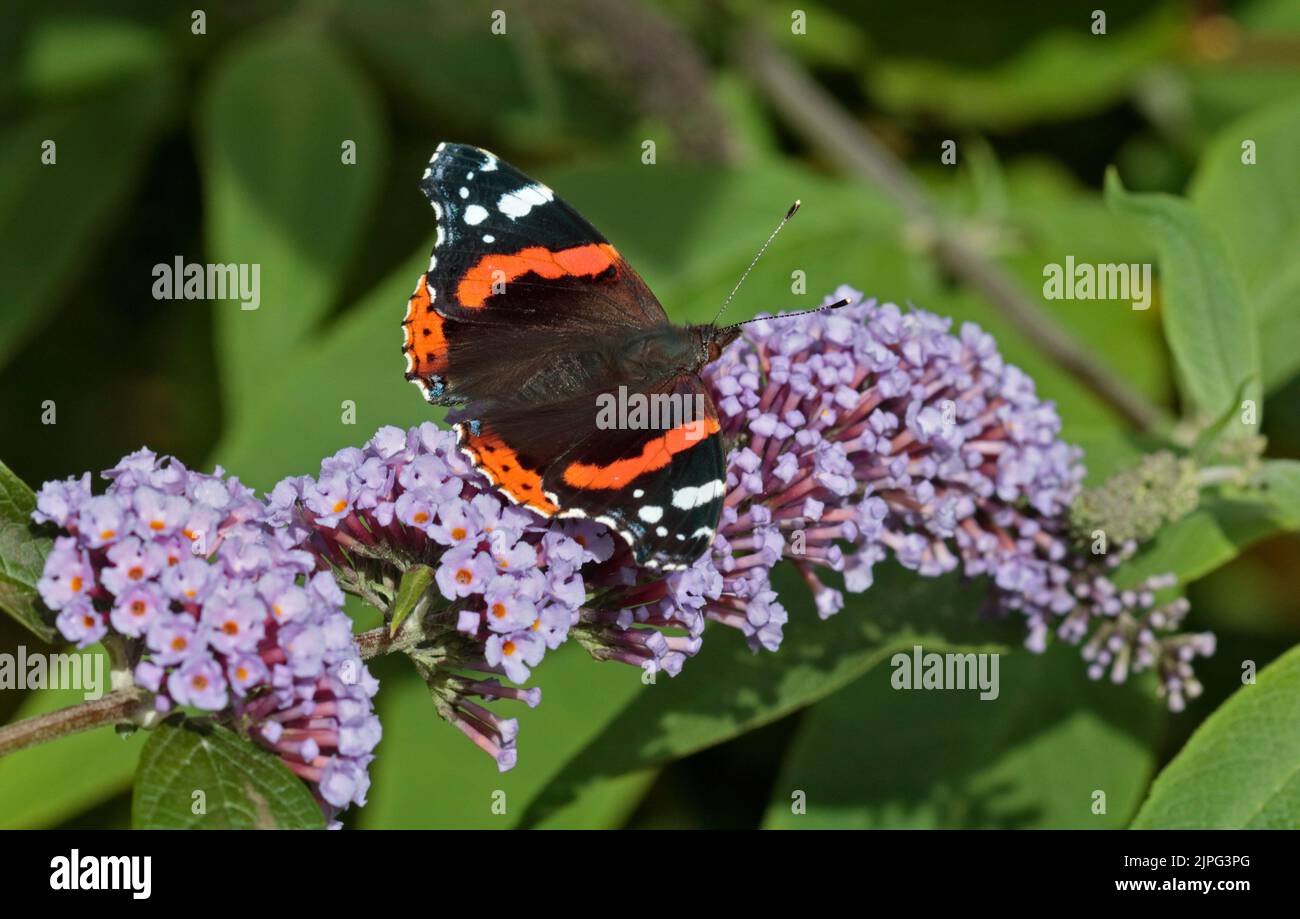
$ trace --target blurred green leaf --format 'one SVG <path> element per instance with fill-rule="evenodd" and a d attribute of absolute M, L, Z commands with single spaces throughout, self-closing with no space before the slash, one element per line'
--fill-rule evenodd
<path fill-rule="evenodd" d="M 893 57 L 878 61 L 866 80 L 866 88 L 881 106 L 896 113 L 925 113 L 960 129 L 976 127 L 993 130 L 1007 130 L 1042 121 L 1058 121 L 1090 114 L 1126 96 L 1139 78 L 1175 47 L 1183 30 L 1181 16 L 1165 8 L 1143 21 L 1123 28 L 1109 28 L 1106 35 L 1091 34 L 1091 18 L 1083 12 L 1069 29 L 1050 29 L 1035 37 L 1017 54 L 994 66 L 969 66 L 931 59 Z"/>
<path fill-rule="evenodd" d="M 1214 16 L 1201 20 L 1210 48 L 1179 61 L 1171 102 L 1189 123 L 1183 127 L 1195 149 L 1202 148 L 1230 123 L 1251 112 L 1300 93 L 1300 68 L 1295 67 L 1295 49 L 1300 41 L 1300 6 L 1292 0 L 1249 0 L 1224 9 L 1225 19 Z"/>
<path fill-rule="evenodd" d="M 129 787 L 142 742 L 135 733 L 124 739 L 110 729 L 102 728 L 68 736 L 10 754 L 0 759 L 0 828 L 35 828 L 55 825 L 90 807 L 100 804 Z M 13 716 L 14 722 L 85 701 L 83 692 L 73 689 L 31 691 Z M 104 655 L 102 647 L 97 645 L 78 653 Z M 104 671 L 109 666 L 105 655 Z"/>
<path fill-rule="evenodd" d="M 504 701 L 493 706 L 502 715 L 520 719 L 518 766 L 501 774 L 492 760 L 455 729 L 438 718 L 426 687 L 404 660 L 387 660 L 379 674 L 382 687 L 377 699 L 385 733 L 373 766 L 369 803 L 359 814 L 359 825 L 370 828 L 508 828 L 517 824 L 540 789 L 553 780 L 564 764 L 642 691 L 641 671 L 633 667 L 594 661 L 573 642 L 548 656 L 537 669 L 531 682 L 542 688 L 543 700 L 535 710 Z M 570 811 L 559 826 L 617 826 L 639 797 L 649 779 L 628 776 L 604 788 L 600 800 L 588 808 Z M 495 794 L 504 793 L 505 814 L 494 813 Z"/>
<path fill-rule="evenodd" d="M 568 763 L 528 809 L 524 825 L 539 825 L 561 806 L 577 810 L 574 801 L 601 791 L 611 779 L 671 761 L 769 723 L 834 692 L 865 673 L 897 651 L 918 644 L 937 650 L 1003 651 L 1014 625 L 981 621 L 977 612 L 985 597 L 984 584 L 959 585 L 955 578 L 927 579 L 889 564 L 877 569 L 876 584 L 865 594 L 847 596 L 845 609 L 828 620 L 819 621 L 803 582 L 787 570 L 778 571 L 778 594 L 791 613 L 780 652 L 751 652 L 740 636 L 716 627 L 709 631 L 703 649 L 675 679 L 662 678 L 635 699 Z"/>
<path fill-rule="evenodd" d="M 368 0 L 362 2 L 322 3 L 339 17 L 340 30 L 386 78 L 428 110 L 445 114 L 438 127 L 448 120 L 484 126 L 524 117 L 537 106 L 536 87 L 528 83 L 518 44 L 508 39 L 512 30 L 527 28 L 513 10 L 507 10 L 507 37 L 491 32 L 493 6 L 480 0 Z M 439 141 L 459 139 L 441 136 L 431 129 L 427 137 L 430 155 Z M 473 105 L 467 105 L 466 88 L 473 88 Z"/>
<path fill-rule="evenodd" d="M 773 790 L 764 825 L 774 828 L 1119 828 L 1125 826 L 1139 804 L 1155 766 L 1154 748 L 1162 721 L 1162 709 L 1145 686 L 1119 686 L 1089 680 L 1076 648 L 1056 644 L 1041 656 L 1019 651 L 1000 656 L 998 698 L 980 701 L 979 690 L 896 690 L 891 685 L 894 664 L 878 667 L 809 710 Z M 803 792 L 807 813 L 793 813 L 791 795 Z M 1093 814 L 1093 794 L 1105 793 L 1105 813 Z M 904 649 L 905 666 L 912 667 L 910 649 Z"/>
<path fill-rule="evenodd" d="M 1292 530 L 1300 529 L 1300 460 L 1264 460 L 1258 478 L 1261 488 L 1261 496 L 1271 505 L 1275 512 L 1274 519 L 1281 528 Z"/>
<path fill-rule="evenodd" d="M 43 573 L 44 563 L 52 545 L 51 538 L 34 534 L 31 515 L 36 505 L 34 492 L 4 464 L 0 461 L 0 607 L 46 643 L 55 640 L 56 632 L 42 614 L 36 585 Z"/>
<path fill-rule="evenodd" d="M 1244 685 L 1202 723 L 1181 751 L 1158 776 L 1132 826 L 1139 829 L 1202 828 L 1246 829 L 1251 828 L 1300 829 L 1300 649 L 1295 647 L 1258 673 L 1255 685 Z"/>
<path fill-rule="evenodd" d="M 20 80 L 28 91 L 46 97 L 83 91 L 99 84 L 130 79 L 158 67 L 167 57 L 167 51 L 157 32 L 126 20 L 88 17 L 37 21 L 29 36 L 21 65 Z"/>
<path fill-rule="evenodd" d="M 1297 512 L 1296 506 L 1286 507 L 1260 494 L 1245 492 L 1235 495 L 1215 495 L 1203 497 L 1199 508 L 1186 517 L 1165 527 L 1141 553 L 1118 569 L 1114 580 L 1122 586 L 1129 586 L 1148 576 L 1172 572 L 1182 584 L 1191 583 L 1234 559 L 1252 544 L 1294 525 Z"/>
<path fill-rule="evenodd" d="M 1129 263 L 1150 260 L 1155 253 L 1136 219 L 1113 213 L 1098 197 L 1056 166 L 1042 161 L 1017 162 L 1003 170 L 999 193 L 981 192 L 980 172 L 993 172 L 993 166 L 978 167 L 980 144 L 966 144 L 962 169 L 936 171 L 931 183 L 969 241 L 1001 263 L 1040 308 L 1109 369 L 1157 404 L 1170 398 L 1168 364 L 1162 330 L 1154 311 L 1135 311 L 1126 303 L 1042 299 L 1044 265 L 1063 262 L 1068 254 L 1087 263 Z M 975 321 L 996 337 L 1003 356 L 1033 378 L 1039 394 L 1057 403 L 1067 440 L 1082 432 L 1120 428 L 1113 410 L 1043 353 L 997 308 L 969 289 L 961 289 L 925 306 L 956 319 Z"/>
<path fill-rule="evenodd" d="M 834 68 L 856 71 L 866 62 L 870 40 L 866 31 L 850 18 L 839 13 L 832 7 L 814 0 L 804 1 L 795 8 L 782 4 L 752 4 L 765 23 L 768 33 L 782 41 L 786 49 L 809 67 Z M 801 31 L 794 31 L 797 23 Z"/>
<path fill-rule="evenodd" d="M 1258 323 L 1265 390 L 1279 386 L 1300 369 L 1300 260 L 1295 257 L 1300 247 L 1300 131 L 1300 94 L 1251 114 L 1222 130 L 1204 153 L 1189 195 L 1201 215 L 1219 232 L 1242 277 L 1244 292 L 1252 303 Z M 1255 143 L 1255 163 L 1243 163 L 1245 141 Z"/>
<path fill-rule="evenodd" d="M 323 813 L 307 786 L 273 754 L 223 726 L 212 724 L 187 724 L 164 723 L 152 730 L 141 754 L 133 793 L 132 822 L 137 829 L 324 829 Z"/>
<path fill-rule="evenodd" d="M 1252 308 L 1243 295 L 1234 267 L 1229 261 L 1221 240 L 1203 221 L 1187 201 L 1166 195 L 1129 193 L 1124 190 L 1114 169 L 1106 174 L 1106 199 L 1116 210 L 1140 217 L 1155 237 L 1160 253 L 1164 329 L 1175 361 L 1186 414 L 1204 425 L 1220 417 L 1233 405 L 1244 384 L 1247 397 L 1260 404 L 1260 361 L 1258 335 Z M 1229 432 L 1232 437 L 1256 433 L 1259 428 L 1239 426 Z"/>
<path fill-rule="evenodd" d="M 163 71 L 147 73 L 64 105 L 48 106 L 24 121 L 7 123 L 0 138 L 0 225 L 0 280 L 6 300 L 0 323 L 0 367 L 22 347 L 41 323 L 53 320 L 57 313 L 49 308 L 54 299 L 79 279 L 97 244 L 110 231 L 110 218 L 121 208 L 140 178 L 152 145 L 171 118 L 175 101 L 170 75 Z M 54 164 L 43 165 L 44 142 L 53 141 Z"/>
<path fill-rule="evenodd" d="M 207 257 L 215 263 L 256 265 L 260 273 L 260 305 L 247 310 L 234 300 L 214 302 L 223 380 L 229 416 L 236 425 L 252 410 L 294 350 L 306 345 L 312 332 L 335 303 L 350 257 L 374 204 L 388 150 L 378 102 L 362 74 L 320 33 L 310 28 L 278 28 L 244 41 L 236 50 L 226 55 L 204 89 L 199 108 L 200 157 L 205 183 Z M 355 164 L 344 162 L 344 144 L 355 143 Z"/>
<path fill-rule="evenodd" d="M 257 401 L 229 425 L 214 453 L 215 461 L 237 471 L 244 483 L 267 490 L 284 475 L 316 474 L 321 460 L 345 446 L 360 446 L 384 423 L 405 427 L 440 418 L 443 410 L 430 408 L 403 376 L 404 362 L 398 334 L 406 303 L 421 271 L 426 269 L 430 245 L 408 259 L 353 309 L 333 323 L 311 346 L 290 351 L 277 362 L 277 374 L 267 369 L 248 382 L 265 386 Z M 344 423 L 344 400 L 355 404 L 355 424 Z"/>

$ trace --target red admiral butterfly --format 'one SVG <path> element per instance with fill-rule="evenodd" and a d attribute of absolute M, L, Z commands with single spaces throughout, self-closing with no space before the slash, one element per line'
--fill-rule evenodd
<path fill-rule="evenodd" d="M 428 272 L 420 278 L 403 322 L 408 379 L 418 384 L 429 403 L 449 406 L 460 448 L 503 495 L 546 516 L 591 518 L 607 525 L 628 541 L 638 564 L 667 569 L 685 568 L 712 545 L 723 504 L 726 473 L 718 413 L 698 372 L 739 335 L 739 326 L 674 326 L 642 279 L 596 229 L 549 189 L 480 148 L 441 143 L 420 182 L 437 216 L 437 234 Z M 657 424 L 634 424 L 636 412 L 602 425 L 600 414 L 612 402 L 662 408 Z"/>

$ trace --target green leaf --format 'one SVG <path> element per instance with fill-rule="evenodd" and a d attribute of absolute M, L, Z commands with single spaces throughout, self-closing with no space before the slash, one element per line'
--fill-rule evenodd
<path fill-rule="evenodd" d="M 4 322 L 0 324 L 0 367 L 16 353 L 41 324 L 57 315 L 50 305 L 75 282 L 98 242 L 109 234 L 111 218 L 128 198 L 146 164 L 148 152 L 174 111 L 174 91 L 170 75 L 164 69 L 119 83 L 71 103 L 46 107 L 26 121 L 7 124 L 0 138 L 0 222 L 0 276 L 4 283 Z M 44 142 L 54 141 L 56 161 L 51 166 L 41 163 Z"/>
<path fill-rule="evenodd" d="M 83 732 L 19 751 L 0 758 L 0 829 L 52 827 L 128 789 L 143 742 L 136 733 L 125 738 L 106 728 Z M 84 692 L 73 689 L 31 691 L 13 715 L 15 722 L 70 706 L 85 701 Z M 96 656 L 101 660 L 106 683 L 109 663 L 102 646 L 97 645 L 76 653 Z"/>
<path fill-rule="evenodd" d="M 410 567 L 403 573 L 397 596 L 394 602 L 390 627 L 390 635 L 395 635 L 403 622 L 415 609 L 420 600 L 424 598 L 427 590 L 433 582 L 435 572 L 429 566 L 417 564 Z"/>
<path fill-rule="evenodd" d="M 977 613 L 987 593 L 983 582 L 961 586 L 955 578 L 927 579 L 889 564 L 878 569 L 875 585 L 865 594 L 846 596 L 846 607 L 829 620 L 819 621 L 803 582 L 789 570 L 778 569 L 778 593 L 791 614 L 780 653 L 752 653 L 740 637 L 716 626 L 707 633 L 703 651 L 674 679 L 661 679 L 641 694 L 564 768 L 530 808 L 524 822 L 531 826 L 546 820 L 556 808 L 565 807 L 614 778 L 671 761 L 769 723 L 810 704 L 852 682 L 898 650 L 920 644 L 939 650 L 1003 651 L 1000 639 L 1012 640 L 1013 624 L 982 621 Z"/>
<path fill-rule="evenodd" d="M 256 401 L 229 425 L 212 458 L 227 468 L 239 471 L 240 479 L 252 486 L 269 489 L 283 476 L 318 472 L 321 460 L 345 446 L 360 446 L 383 424 L 406 426 L 440 419 L 443 410 L 431 408 L 403 376 L 404 363 L 396 333 L 416 278 L 427 265 L 429 246 L 410 256 L 354 308 L 331 325 L 312 346 L 282 354 L 277 366 L 282 385 L 268 386 Z M 347 399 L 355 404 L 355 425 L 342 423 L 340 404 Z M 274 371 L 267 369 L 260 379 L 266 380 Z M 285 430 L 293 430 L 293 437 L 280 436 Z"/>
<path fill-rule="evenodd" d="M 54 628 L 46 621 L 36 588 L 43 571 L 45 559 L 52 546 L 52 539 L 34 534 L 31 514 L 36 505 L 33 491 L 0 461 L 0 607 L 45 642 L 53 642 L 57 636 Z"/>
<path fill-rule="evenodd" d="M 904 58 L 894 55 L 876 63 L 865 87 L 886 110 L 937 116 L 944 124 L 1001 131 L 1037 122 L 1065 120 L 1098 111 L 1131 91 L 1141 76 L 1178 44 L 1180 30 L 1179 17 L 1163 9 L 1145 21 L 1121 27 L 1112 21 L 1110 35 L 1091 35 L 1089 17 L 1079 14 L 1070 28 L 1045 30 L 1028 40 L 1018 54 L 1010 54 L 996 64 L 973 65 L 934 58 Z M 1089 75 L 1087 80 L 1077 78 L 1083 71 Z"/>
<path fill-rule="evenodd" d="M 427 689 L 405 660 L 385 659 L 378 673 L 382 688 L 376 699 L 385 734 L 372 770 L 368 805 L 358 813 L 359 825 L 366 828 L 507 828 L 517 825 L 537 793 L 558 775 L 568 761 L 643 690 L 640 670 L 620 664 L 596 662 L 572 642 L 546 657 L 530 682 L 542 688 L 542 703 L 535 709 L 502 700 L 491 705 L 501 716 L 519 718 L 518 766 L 502 774 L 490 758 L 437 716 Z M 557 815 L 553 826 L 616 826 L 624 819 L 646 788 L 652 776 L 621 776 L 587 806 Z"/>
<path fill-rule="evenodd" d="M 1199 213 L 1220 232 L 1231 257 L 1240 270 L 1246 295 L 1251 299 L 1259 325 L 1264 387 L 1272 390 L 1300 370 L 1300 262 L 1294 256 L 1300 246 L 1300 134 L 1300 95 L 1296 95 L 1250 114 L 1222 130 L 1204 152 L 1189 194 Z M 1255 143 L 1255 163 L 1243 163 L 1243 142 Z"/>
<path fill-rule="evenodd" d="M 1088 679 L 1076 648 L 1056 644 L 1041 656 L 1018 650 L 999 658 L 997 699 L 981 700 L 979 690 L 893 689 L 894 660 L 813 706 L 807 715 L 775 785 L 764 825 L 774 828 L 1121 828 L 1137 809 L 1155 766 L 1154 748 L 1164 713 L 1145 686 L 1117 686 Z M 1093 814 L 1095 791 L 1105 793 L 1105 813 Z M 792 811 L 794 793 L 802 791 L 806 813 Z M 912 668 L 911 650 L 903 652 L 903 667 Z"/>
<path fill-rule="evenodd" d="M 1158 317 L 1151 311 L 1134 311 L 1128 303 L 1041 299 L 1044 266 L 1073 255 L 1079 263 L 1131 263 L 1151 260 L 1155 250 L 1144 238 L 1138 220 L 1111 212 L 1097 196 L 1061 170 L 1039 161 L 1010 165 L 1005 172 L 1005 203 L 999 195 L 982 192 L 975 167 L 940 172 L 932 182 L 945 209 L 961 216 L 952 218 L 960 230 L 998 260 L 1047 315 L 1111 372 L 1159 405 L 1170 397 L 1168 360 Z M 1024 370 L 1034 381 L 1037 392 L 1057 405 L 1066 439 L 1103 428 L 1120 429 L 1114 410 L 1037 347 L 1005 313 L 968 287 L 942 293 L 934 302 L 917 303 L 959 321 L 974 321 L 995 337 L 1005 359 Z M 978 163 L 981 159 L 972 153 L 965 162 Z"/>
<path fill-rule="evenodd" d="M 1297 507 L 1261 493 L 1244 492 L 1234 495 L 1216 495 L 1203 497 L 1197 511 L 1165 527 L 1141 553 L 1118 568 L 1114 579 L 1120 587 L 1131 586 L 1147 576 L 1168 573 L 1176 575 L 1180 584 L 1191 583 L 1234 559 L 1253 543 L 1296 525 Z M 1287 483 L 1279 481 L 1279 486 L 1285 488 Z"/>
<path fill-rule="evenodd" d="M 1281 528 L 1292 530 L 1300 529 L 1300 460 L 1265 460 L 1257 477 L 1261 489 L 1260 496 L 1273 507 L 1276 513 L 1275 520 Z"/>
<path fill-rule="evenodd" d="M 325 827 L 323 813 L 305 783 L 295 776 L 276 756 L 223 726 L 188 722 L 180 725 L 165 723 L 154 729 L 142 752 L 133 793 L 132 822 L 137 829 L 309 829 Z"/>
<path fill-rule="evenodd" d="M 1157 777 L 1132 827 L 1145 829 L 1188 828 L 1251 828 L 1300 829 L 1300 648 L 1293 648 L 1260 672 L 1254 685 L 1244 685 L 1202 723 L 1181 751 Z"/>
<path fill-rule="evenodd" d="M 1203 425 L 1223 415 L 1234 403 L 1239 390 L 1245 385 L 1247 397 L 1260 405 L 1260 361 L 1258 335 L 1253 314 L 1220 238 L 1208 227 L 1188 202 L 1168 195 L 1126 193 L 1113 168 L 1106 175 L 1106 199 L 1116 210 L 1142 218 L 1156 240 L 1160 255 L 1164 329 L 1175 363 L 1186 414 Z M 1244 428 L 1233 429 L 1238 436 L 1258 433 Z"/>
<path fill-rule="evenodd" d="M 21 63 L 21 79 L 28 92 L 47 97 L 84 91 L 99 84 L 122 80 L 156 68 L 167 58 L 166 48 L 157 32 L 126 20 L 88 17 L 84 18 L 41 20 L 34 23 Z"/>
<path fill-rule="evenodd" d="M 321 33 L 309 29 L 279 28 L 248 40 L 224 57 L 204 90 L 199 107 L 200 154 L 205 186 L 205 217 L 210 261 L 258 266 L 261 298 L 256 309 L 245 309 L 235 299 L 215 303 L 222 376 L 232 420 L 238 424 L 282 374 L 277 372 L 335 304 L 345 270 L 374 204 L 388 146 L 375 97 L 364 78 Z M 355 164 L 344 163 L 344 143 L 355 142 Z"/>

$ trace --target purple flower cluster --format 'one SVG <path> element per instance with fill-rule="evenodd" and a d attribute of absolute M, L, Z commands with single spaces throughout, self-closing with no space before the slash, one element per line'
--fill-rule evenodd
<path fill-rule="evenodd" d="M 903 566 L 930 577 L 953 571 L 992 579 L 994 607 L 1024 614 L 1029 629 L 1028 648 L 1042 650 L 1049 630 L 1083 647 L 1094 678 L 1109 668 L 1112 679 L 1122 681 L 1130 670 L 1158 669 L 1163 690 L 1175 710 L 1200 691 L 1189 666 L 1193 657 L 1213 653 L 1212 635 L 1170 635 L 1188 609 L 1182 599 L 1159 605 L 1154 594 L 1169 582 L 1155 577 L 1130 590 L 1118 590 L 1105 574 L 1135 549 L 1129 545 L 1101 560 L 1078 552 L 1072 544 L 1066 513 L 1084 475 L 1080 451 L 1059 440 L 1060 423 L 1053 404 L 1038 399 L 1031 378 L 1002 359 L 991 336 L 968 322 L 952 335 L 950 319 L 863 299 L 861 293 L 842 286 L 827 302 L 847 297 L 849 306 L 791 322 L 769 319 L 755 323 L 706 371 L 727 434 L 740 444 L 730 458 L 724 515 L 711 560 L 722 577 L 721 591 L 705 591 L 704 616 L 740 627 L 756 647 L 776 648 L 784 617 L 767 580 L 772 565 L 789 558 L 810 585 L 823 619 L 843 608 L 843 594 L 822 582 L 817 568 L 841 572 L 845 589 L 856 593 L 871 587 L 874 565 L 891 555 Z"/>
<path fill-rule="evenodd" d="M 335 572 L 341 584 L 384 610 L 390 609 L 402 572 L 419 563 L 434 569 L 432 600 L 421 610 L 422 647 L 409 652 L 429 684 L 439 713 L 508 770 L 516 762 L 517 721 L 500 717 L 475 699 L 510 698 L 536 706 L 541 691 L 505 686 L 495 676 L 523 684 L 544 655 L 566 641 L 588 594 L 581 568 L 609 561 L 615 542 L 603 526 L 585 521 L 548 521 L 530 510 L 505 503 L 457 450 L 454 435 L 427 423 L 407 431 L 385 426 L 362 448 L 345 448 L 323 462 L 319 476 L 285 479 L 270 493 L 270 521 L 282 531 L 285 545 L 304 548 Z"/>
<path fill-rule="evenodd" d="M 92 495 L 90 475 L 43 485 L 32 518 L 61 527 L 37 587 L 42 598 L 56 613 L 60 634 L 83 647 L 110 636 L 122 643 L 136 683 L 154 693 L 155 709 L 164 714 L 179 706 L 217 713 L 278 754 L 290 769 L 312 785 L 327 814 L 364 802 L 370 761 L 381 732 L 370 701 L 378 686 L 359 657 L 340 590 L 327 572 L 316 572 L 312 555 L 281 544 L 263 521 L 266 508 L 235 478 L 191 472 L 173 458 L 161 461 L 149 450 L 137 451 L 103 474 L 111 482 L 103 495 Z"/>

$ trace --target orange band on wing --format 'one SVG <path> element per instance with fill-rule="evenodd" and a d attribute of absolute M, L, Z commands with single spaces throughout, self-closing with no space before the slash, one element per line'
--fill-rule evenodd
<path fill-rule="evenodd" d="M 560 508 L 546 498 L 541 485 L 542 479 L 539 473 L 522 465 L 516 452 L 494 434 L 475 436 L 462 429 L 462 443 L 473 454 L 476 466 L 488 474 L 496 486 L 516 501 L 549 516 L 557 512 Z"/>
<path fill-rule="evenodd" d="M 425 376 L 446 371 L 448 346 L 445 335 L 443 318 L 431 308 L 432 300 L 425 275 L 421 275 L 415 292 L 410 300 L 404 324 L 405 332 L 404 350 L 408 353 L 408 372 L 413 371 Z"/>
<path fill-rule="evenodd" d="M 576 462 L 565 468 L 563 478 L 566 483 L 574 487 L 586 489 L 612 489 L 621 487 L 643 473 L 659 469 L 670 464 L 673 455 L 688 449 L 721 430 L 716 418 L 705 418 L 700 421 L 689 422 L 674 428 L 645 444 L 639 456 L 618 460 L 603 466 Z"/>
<path fill-rule="evenodd" d="M 481 308 L 491 294 L 494 283 L 504 283 L 529 273 L 549 279 L 571 276 L 592 276 L 599 275 L 617 262 L 619 256 L 615 248 L 607 243 L 583 245 L 555 251 L 539 246 L 528 247 L 512 254 L 488 254 L 464 274 L 457 286 L 457 297 L 461 305 L 472 308 Z"/>

